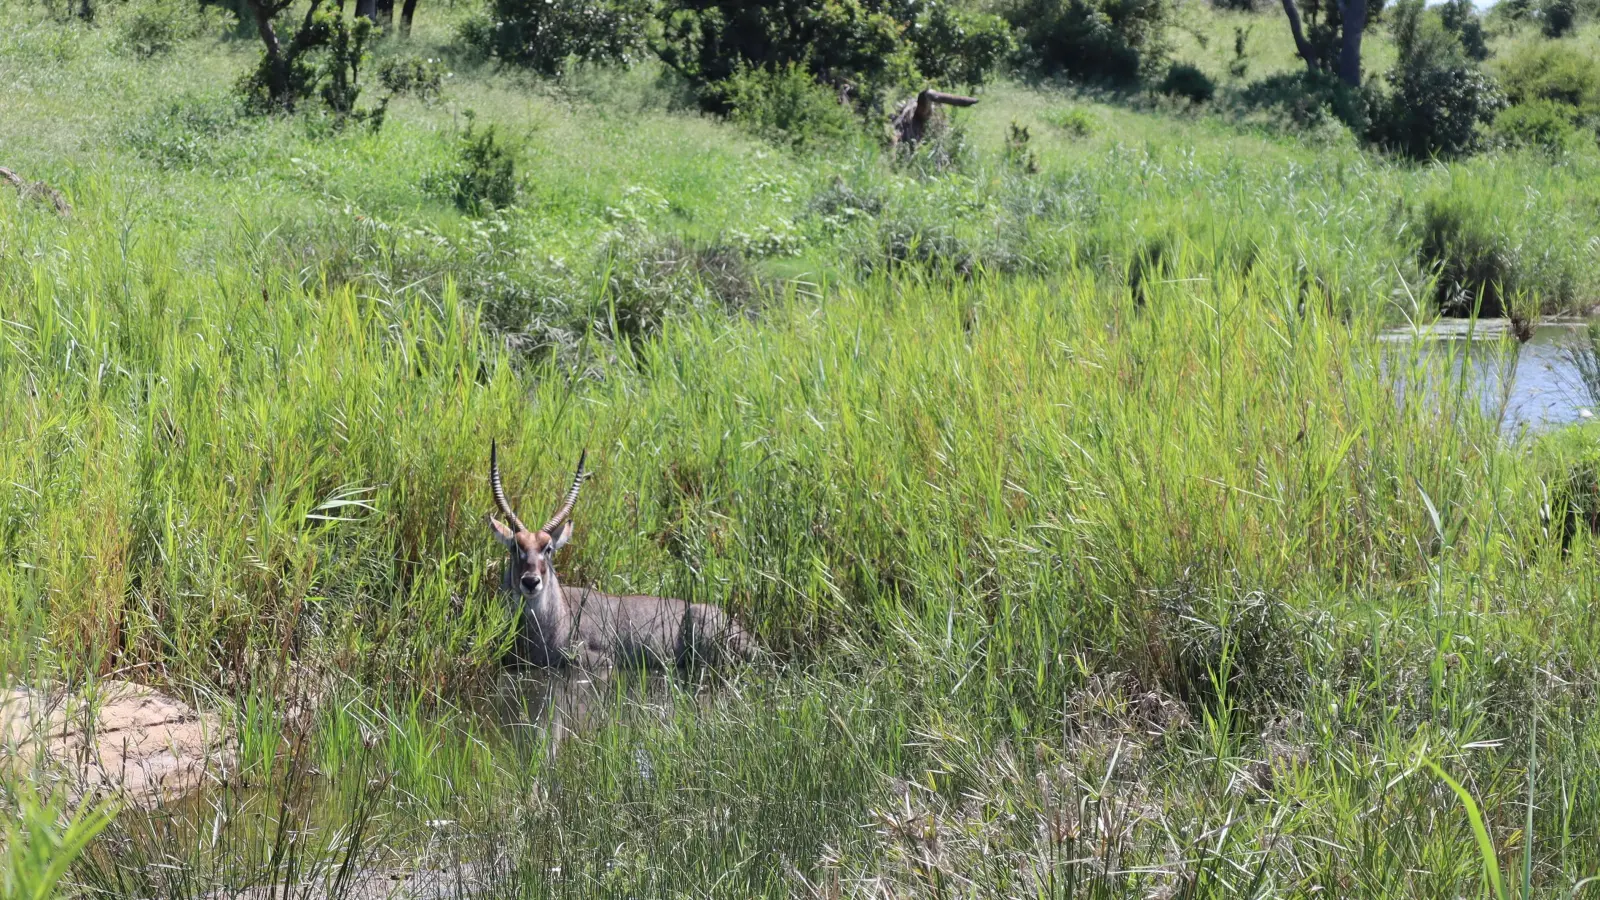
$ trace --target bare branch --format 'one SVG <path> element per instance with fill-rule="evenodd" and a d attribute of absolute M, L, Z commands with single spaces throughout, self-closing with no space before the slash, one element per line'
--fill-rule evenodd
<path fill-rule="evenodd" d="M 22 197 L 41 197 L 50 201 L 60 215 L 65 216 L 70 215 L 72 209 L 61 193 L 42 181 L 28 182 L 15 172 L 7 168 L 0 167 L 0 178 L 14 186 Z"/>
<path fill-rule="evenodd" d="M 956 95 L 925 88 L 915 99 L 904 102 L 891 119 L 894 144 L 912 146 L 921 141 L 934 112 L 935 105 L 944 105 L 960 107 L 968 107 L 978 103 L 978 98 Z"/>

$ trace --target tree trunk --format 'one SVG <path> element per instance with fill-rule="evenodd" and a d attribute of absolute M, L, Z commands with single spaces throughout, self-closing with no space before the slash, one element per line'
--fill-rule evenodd
<path fill-rule="evenodd" d="M 404 0 L 402 7 L 400 30 L 402 36 L 408 38 L 411 32 L 417 0 Z"/>
<path fill-rule="evenodd" d="M 903 103 L 891 119 L 894 146 L 912 147 L 921 141 L 932 118 L 936 104 L 963 107 L 971 106 L 978 102 L 977 98 L 967 97 L 925 89 L 914 98 Z"/>
<path fill-rule="evenodd" d="M 288 90 L 286 66 L 281 44 L 275 30 L 273 23 L 274 10 L 269 10 L 261 0 L 245 0 L 255 19 L 258 32 L 265 46 L 268 96 L 275 103 L 282 103 Z"/>
<path fill-rule="evenodd" d="M 395 8 L 395 4 L 394 0 L 376 0 L 376 21 L 386 25 L 392 23 L 394 19 Z"/>
<path fill-rule="evenodd" d="M 364 17 L 375 22 L 377 9 L 376 0 L 356 0 L 355 9 L 355 15 L 358 17 Z"/>
<path fill-rule="evenodd" d="M 1306 64 L 1310 72 L 1315 73 L 1319 70 L 1320 65 L 1316 52 L 1305 37 L 1299 12 L 1294 0 L 1282 0 L 1282 4 L 1290 25 L 1292 35 L 1299 54 Z"/>
<path fill-rule="evenodd" d="M 1347 85 L 1353 88 L 1359 87 L 1361 79 L 1361 44 L 1367 16 L 1367 0 L 1341 0 L 1342 34 L 1342 41 L 1338 72 L 1339 78 Z"/>

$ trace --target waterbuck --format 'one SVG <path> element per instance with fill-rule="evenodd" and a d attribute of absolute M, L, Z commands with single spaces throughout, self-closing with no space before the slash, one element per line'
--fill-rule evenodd
<path fill-rule="evenodd" d="M 505 496 L 498 465 L 496 444 L 491 442 L 490 484 L 496 504 L 509 526 L 489 514 L 486 521 L 511 555 L 502 580 L 502 590 L 518 599 L 524 611 L 518 656 L 535 665 L 554 666 L 571 665 L 586 669 L 631 664 L 662 668 L 749 658 L 756 648 L 745 629 L 717 606 L 649 595 L 611 595 L 585 588 L 562 587 L 553 565 L 553 555 L 569 541 L 573 529 L 569 517 L 585 479 L 586 450 L 580 457 L 576 475 L 560 509 L 540 530 L 530 531 L 512 509 Z"/>

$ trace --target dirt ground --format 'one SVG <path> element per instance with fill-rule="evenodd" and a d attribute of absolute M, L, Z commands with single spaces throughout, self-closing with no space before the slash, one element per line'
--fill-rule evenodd
<path fill-rule="evenodd" d="M 0 692 L 0 735 L 10 767 L 31 767 L 38 778 L 55 780 L 77 798 L 119 793 L 134 804 L 169 800 L 189 792 L 226 769 L 232 750 L 219 717 L 148 687 L 124 681 L 103 681 L 95 686 L 93 696 L 68 691 L 58 685 L 12 687 Z"/>

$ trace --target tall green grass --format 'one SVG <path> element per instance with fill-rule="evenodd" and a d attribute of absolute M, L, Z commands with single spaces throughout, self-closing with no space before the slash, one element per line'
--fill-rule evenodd
<path fill-rule="evenodd" d="M 811 295 L 778 293 L 754 321 L 710 312 L 668 319 L 652 340 L 616 344 L 592 376 L 513 361 L 451 289 L 369 293 L 276 271 L 217 269 L 186 279 L 173 247 L 61 225 L 39 210 L 11 220 L 10 240 L 46 234 L 62 249 L 5 269 L 5 291 L 19 300 L 4 324 L 7 546 L 5 626 L 22 665 L 198 681 L 238 693 L 288 683 L 290 662 L 339 670 L 382 691 L 367 720 L 338 703 L 315 733 L 325 777 L 377 767 L 349 784 L 388 785 L 445 819 L 481 809 L 473 835 L 501 834 L 508 803 L 536 841 L 512 854 L 503 877 L 542 886 L 558 865 L 580 892 L 595 879 L 660 892 L 718 873 L 725 895 L 791 891 L 801 880 L 891 877 L 936 893 L 973 870 L 998 894 L 1044 881 L 1134 892 L 1170 882 L 1203 893 L 1267 884 L 1336 884 L 1382 895 L 1445 892 L 1475 872 L 1475 850 L 1449 798 L 1418 777 L 1393 781 L 1423 749 L 1448 756 L 1496 836 L 1513 834 L 1526 815 L 1520 752 L 1529 702 L 1546 711 L 1535 806 L 1535 883 L 1555 889 L 1593 867 L 1595 735 L 1579 711 L 1595 666 L 1592 556 L 1545 538 L 1545 482 L 1562 471 L 1556 448 L 1508 445 L 1446 361 L 1417 349 L 1381 357 L 1373 320 L 1330 314 L 1287 268 L 1233 273 L 1180 253 L 1139 295 L 1090 266 L 1051 279 L 873 279 Z M 554 502 L 576 447 L 597 462 L 563 571 L 570 582 L 715 600 L 747 619 L 783 665 L 709 701 L 623 704 L 551 753 L 503 746 L 439 782 L 450 763 L 405 691 L 482 692 L 507 641 L 511 614 L 493 592 L 498 553 L 482 532 L 484 445 L 500 438 L 512 495 L 525 505 Z M 268 771 L 277 741 L 270 702 L 250 756 Z M 750 843 L 768 827 L 793 872 Z"/>

